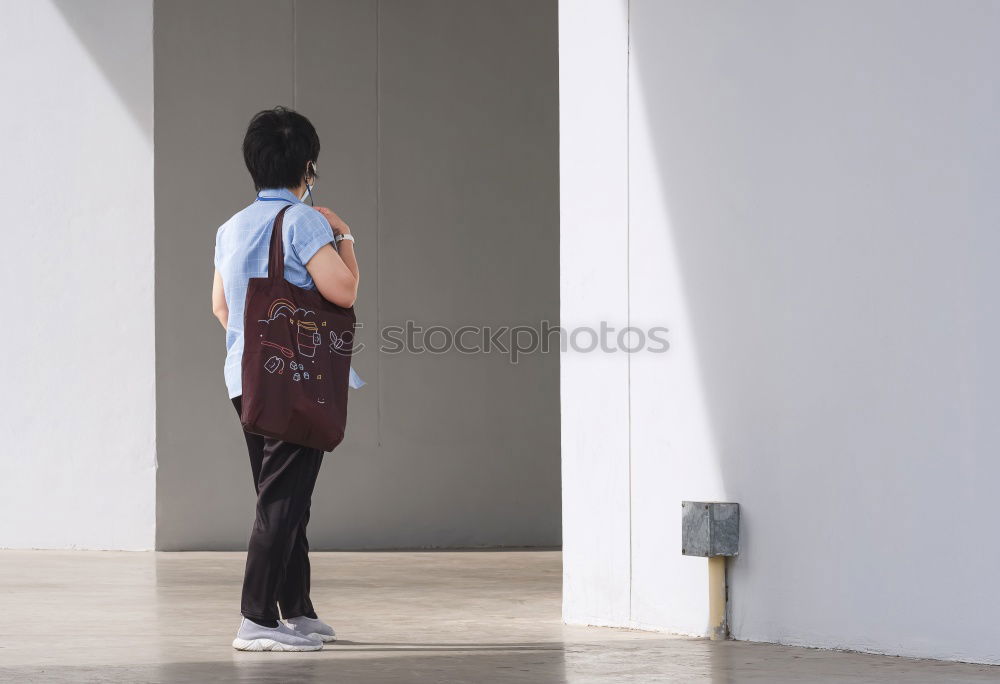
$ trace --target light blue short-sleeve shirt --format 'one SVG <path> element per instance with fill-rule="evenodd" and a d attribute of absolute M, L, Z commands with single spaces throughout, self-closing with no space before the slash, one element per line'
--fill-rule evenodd
<path fill-rule="evenodd" d="M 296 286 L 308 289 L 317 289 L 305 266 L 320 248 L 335 241 L 329 222 L 318 211 L 302 202 L 288 189 L 266 189 L 259 192 L 257 200 L 233 216 L 217 230 L 214 263 L 222 278 L 229 313 L 226 331 L 226 343 L 227 353 L 224 370 L 225 380 L 230 398 L 241 395 L 241 364 L 244 345 L 243 334 L 244 307 L 249 278 L 267 276 L 270 236 L 274 218 L 283 207 L 292 204 L 283 219 L 284 275 L 286 280 Z M 363 384 L 351 369 L 351 386 L 357 387 Z"/>

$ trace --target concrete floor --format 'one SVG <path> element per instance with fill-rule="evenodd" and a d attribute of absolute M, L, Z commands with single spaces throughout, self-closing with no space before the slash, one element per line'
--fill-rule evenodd
<path fill-rule="evenodd" d="M 237 624 L 243 553 L 167 553 L 0 551 L 0 593 L 4 619 L 0 625 L 0 681 L 33 682 L 535 682 L 735 682 L 997 682 L 1000 668 L 740 642 L 719 642 L 616 629 L 564 626 L 560 620 L 560 554 L 554 551 L 313 553 L 313 598 L 320 615 L 333 623 L 342 640 L 317 653 L 240 653 L 229 647 Z"/>

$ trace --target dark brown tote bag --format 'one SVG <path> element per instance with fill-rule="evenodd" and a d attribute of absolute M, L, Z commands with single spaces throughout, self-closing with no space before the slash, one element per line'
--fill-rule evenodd
<path fill-rule="evenodd" d="M 328 301 L 317 291 L 298 287 L 284 280 L 282 222 L 289 205 L 280 210 L 274 220 L 271 234 L 267 277 L 249 279 L 245 305 L 241 422 L 248 432 L 328 451 L 333 450 L 343 439 L 346 424 L 349 376 L 356 318 L 353 308 L 343 308 Z"/>

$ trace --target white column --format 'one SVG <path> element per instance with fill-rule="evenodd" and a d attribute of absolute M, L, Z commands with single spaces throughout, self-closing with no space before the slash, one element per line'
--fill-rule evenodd
<path fill-rule="evenodd" d="M 0 473 L 0 548 L 151 549 L 154 542 L 155 493 L 154 386 L 153 54 L 151 1 L 95 0 L 85 3 L 0 1 L 0 6 L 0 88 L 5 104 L 0 110 L 0 130 L 4 131 L 3 163 L 0 167 L 4 247 L 0 252 L 0 277 L 7 301 L 0 343 L 4 371 L 0 399 Z"/>
<path fill-rule="evenodd" d="M 602 321 L 618 329 L 628 324 L 627 124 L 628 42 L 627 3 L 622 0 L 563 0 L 559 6 L 561 219 L 560 238 L 560 322 L 566 330 L 587 327 L 599 332 Z M 628 619 L 630 582 L 628 384 L 628 358 L 624 353 L 578 352 L 571 349 L 561 354 L 564 591 L 563 618 L 570 623 L 621 624 Z M 590 344 L 589 334 L 577 332 L 576 341 L 583 346 Z"/>

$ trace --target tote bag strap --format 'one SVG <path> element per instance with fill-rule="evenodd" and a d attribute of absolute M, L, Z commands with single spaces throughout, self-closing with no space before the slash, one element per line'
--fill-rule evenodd
<path fill-rule="evenodd" d="M 268 279 L 276 280 L 280 280 L 284 278 L 284 261 L 282 232 L 283 218 L 286 211 L 290 208 L 291 204 L 288 204 L 278 212 L 273 222 L 269 248 L 269 258 L 267 275 Z"/>

